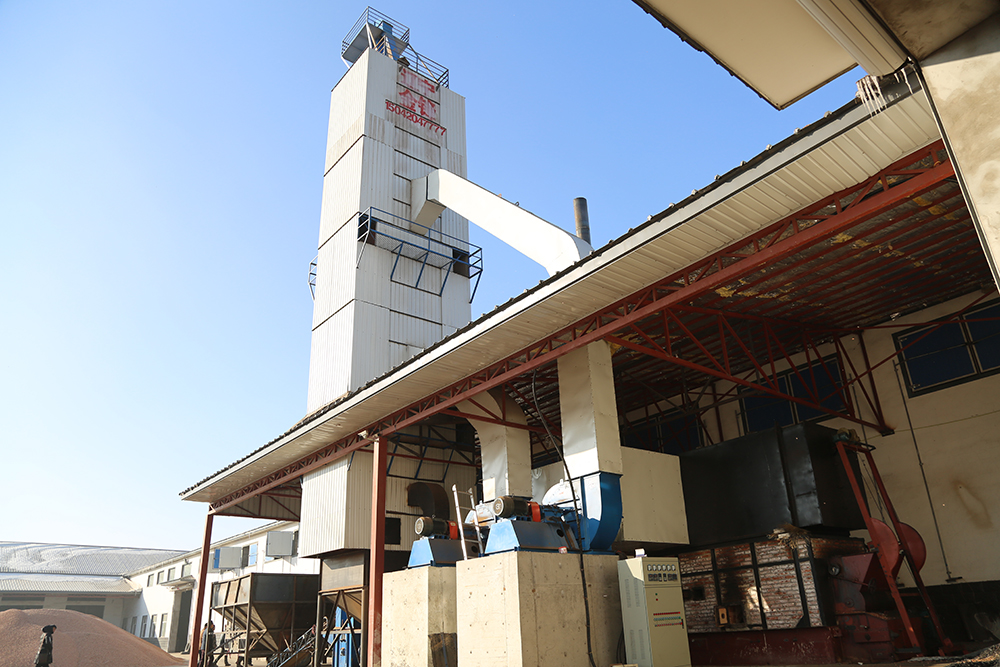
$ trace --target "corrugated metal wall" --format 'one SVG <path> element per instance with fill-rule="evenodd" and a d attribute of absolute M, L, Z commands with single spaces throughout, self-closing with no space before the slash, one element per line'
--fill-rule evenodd
<path fill-rule="evenodd" d="M 332 92 L 316 283 L 307 410 L 312 411 L 373 379 L 470 321 L 469 279 L 431 267 L 425 267 L 416 286 L 421 264 L 409 259 L 396 260 L 390 251 L 357 242 L 358 214 L 373 207 L 408 220 L 412 217 L 410 206 L 411 181 L 441 167 L 452 167 L 458 174 L 465 175 L 464 98 L 428 80 L 380 53 L 366 51 Z M 435 226 L 457 239 L 468 240 L 468 222 L 447 210 Z M 440 293 L 447 274 L 446 289 Z"/>
<path fill-rule="evenodd" d="M 370 532 L 372 464 L 372 454 L 358 452 L 347 477 L 347 506 L 351 510 L 347 517 L 343 548 L 370 548 Z M 420 461 L 398 458 L 390 458 L 391 466 L 386 489 L 386 506 L 387 516 L 401 518 L 401 545 L 387 545 L 388 550 L 405 551 L 411 550 L 414 539 L 413 523 L 420 514 L 419 508 L 406 505 L 407 487 L 415 481 L 412 477 L 417 471 Z M 444 464 L 424 462 L 420 469 L 420 480 L 442 484 L 451 499 L 451 488 L 454 483 L 461 490 L 474 489 L 476 482 L 476 471 L 472 467 L 453 465 L 447 468 Z"/>
<path fill-rule="evenodd" d="M 308 557 L 334 550 L 343 547 L 347 514 L 346 494 L 348 470 L 351 462 L 349 455 L 318 470 L 304 475 L 302 485 L 302 503 L 299 540 L 299 555 Z"/>

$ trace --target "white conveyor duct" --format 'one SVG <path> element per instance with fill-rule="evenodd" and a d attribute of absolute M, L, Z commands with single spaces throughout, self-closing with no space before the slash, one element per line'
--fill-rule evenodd
<path fill-rule="evenodd" d="M 414 221 L 429 228 L 445 208 L 452 210 L 543 266 L 551 276 L 573 264 L 593 251 L 589 243 L 491 192 L 461 177 L 442 169 L 437 169 L 426 176 L 412 181 L 411 188 L 411 216 Z"/>

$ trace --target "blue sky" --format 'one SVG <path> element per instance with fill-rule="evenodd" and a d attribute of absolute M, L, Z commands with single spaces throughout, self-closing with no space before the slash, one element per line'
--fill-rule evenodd
<path fill-rule="evenodd" d="M 330 91 L 345 71 L 339 45 L 366 5 L 332 0 L 298 2 L 1 0 L 0 9 L 0 460 L 6 495 L 0 519 L 0 539 L 187 549 L 199 545 L 206 506 L 179 501 L 179 492 L 277 436 L 304 416 L 312 305 L 307 286 L 307 266 L 316 253 Z M 594 245 L 602 245 L 853 97 L 857 69 L 780 113 L 703 55 L 694 51 L 628 0 L 597 2 L 386 2 L 375 8 L 409 26 L 413 48 L 450 69 L 451 88 L 467 98 L 468 178 L 566 229 L 573 229 L 572 198 L 588 197 Z M 545 278 L 545 271 L 474 228 L 473 239 L 484 247 L 485 271 L 472 314 L 487 311 Z M 247 528 L 246 521 L 219 520 L 216 537 Z"/>

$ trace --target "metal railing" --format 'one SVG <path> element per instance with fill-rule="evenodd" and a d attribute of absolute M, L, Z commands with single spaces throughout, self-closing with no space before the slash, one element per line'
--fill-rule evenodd
<path fill-rule="evenodd" d="M 395 256 L 389 279 L 396 279 L 400 266 L 400 260 L 404 258 L 418 262 L 419 268 L 412 287 L 433 293 L 443 294 L 449 276 L 454 273 L 469 279 L 474 284 L 470 296 L 470 303 L 475 294 L 482 272 L 482 248 L 467 241 L 373 207 L 358 215 L 358 241 L 362 244 L 356 265 L 360 266 L 365 248 L 370 244 L 389 251 Z M 440 286 L 426 286 L 432 280 L 426 276 L 428 267 L 442 270 Z M 420 285 L 427 278 L 427 283 Z"/>
<path fill-rule="evenodd" d="M 309 263 L 308 284 L 313 302 L 315 299 L 316 283 L 317 277 L 318 255 Z"/>
<path fill-rule="evenodd" d="M 449 70 L 438 63 L 419 54 L 404 40 L 395 37 L 390 40 L 388 35 L 384 34 L 374 47 L 379 52 L 389 56 L 408 67 L 415 72 L 431 79 L 436 82 L 439 87 L 449 87 Z M 399 42 L 404 42 L 401 48 Z"/>
<path fill-rule="evenodd" d="M 402 30 L 401 34 L 395 35 L 395 38 L 405 43 L 409 42 L 410 29 L 406 26 L 369 6 L 368 6 L 342 42 L 342 55 L 346 52 L 354 38 L 365 26 L 369 24 L 381 28 L 383 23 L 392 26 L 392 33 Z"/>

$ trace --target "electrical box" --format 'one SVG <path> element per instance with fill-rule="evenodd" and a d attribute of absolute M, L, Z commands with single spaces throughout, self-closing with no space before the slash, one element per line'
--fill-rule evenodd
<path fill-rule="evenodd" d="M 242 565 L 242 547 L 220 547 L 215 550 L 212 566 L 212 570 L 220 570 L 239 569 Z"/>
<path fill-rule="evenodd" d="M 293 555 L 293 550 L 294 532 L 290 531 L 271 531 L 266 534 L 265 556 L 274 558 L 283 557 L 289 557 Z"/>
<path fill-rule="evenodd" d="M 617 562 L 627 660 L 641 667 L 690 667 L 691 663 L 678 558 L 669 557 L 638 557 Z"/>

